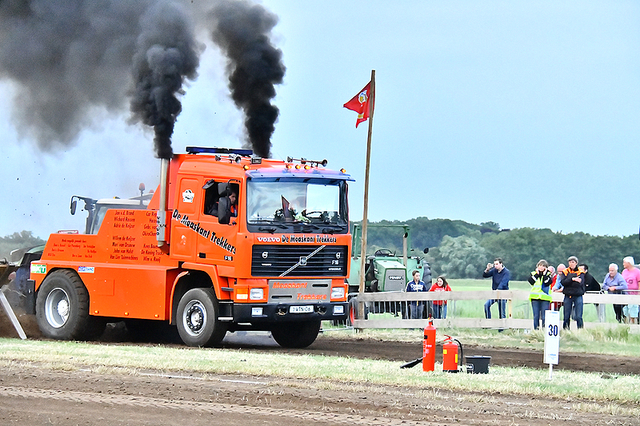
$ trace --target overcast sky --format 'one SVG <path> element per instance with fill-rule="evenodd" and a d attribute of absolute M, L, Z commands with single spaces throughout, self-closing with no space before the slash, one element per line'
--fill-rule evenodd
<path fill-rule="evenodd" d="M 282 50 L 287 70 L 274 102 L 281 111 L 271 143 L 274 158 L 328 159 L 330 168 L 345 168 L 357 180 L 349 186 L 351 220 L 362 219 L 367 122 L 355 128 L 356 113 L 341 107 L 369 81 L 372 68 L 376 70 L 377 92 L 371 163 L 369 220 L 405 220 L 417 217 L 458 219 L 474 223 L 496 221 L 504 228 L 533 227 L 559 231 L 622 236 L 637 233 L 640 222 L 640 200 L 636 189 L 640 172 L 638 145 L 640 131 L 640 3 L 632 1 L 361 1 L 267 0 L 261 3 L 280 18 L 273 32 L 273 43 Z M 12 119 L 15 88 L 9 80 L 0 80 L 0 119 L 2 202 L 0 206 L 0 237 L 26 229 L 43 238 L 61 229 L 83 229 L 84 215 L 70 216 L 68 206 L 72 194 L 96 198 L 137 196 L 140 181 L 150 188 L 157 186 L 160 165 L 153 153 L 153 134 L 127 122 L 130 114 L 110 115 L 99 110 L 73 146 L 53 153 L 40 152 L 33 141 L 19 136 Z M 187 145 L 240 147 L 242 143 L 242 117 L 229 98 L 224 72 L 224 59 L 209 41 L 200 62 L 198 79 L 187 88 L 173 138 L 174 152 L 183 152 Z"/>

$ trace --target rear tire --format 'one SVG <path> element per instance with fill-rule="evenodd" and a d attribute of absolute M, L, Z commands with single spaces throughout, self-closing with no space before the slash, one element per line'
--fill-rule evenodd
<path fill-rule="evenodd" d="M 89 315 L 89 294 L 80 277 L 73 270 L 56 270 L 46 277 L 39 289 L 36 302 L 36 320 L 43 335 L 49 338 L 60 340 L 85 340 L 99 337 L 104 331 L 106 324 L 106 319 Z"/>
<path fill-rule="evenodd" d="M 183 342 L 188 346 L 201 347 L 210 347 L 220 343 L 223 339 L 227 331 L 227 326 L 218 320 L 218 301 L 212 288 L 196 288 L 188 291 L 182 296 L 178 305 L 176 322 L 179 335 Z"/>
<path fill-rule="evenodd" d="M 281 346 L 287 348 L 304 348 L 312 344 L 316 339 L 320 329 L 321 321 L 296 322 L 290 322 L 278 324 L 279 325 L 272 330 L 272 335 L 275 341 Z"/>

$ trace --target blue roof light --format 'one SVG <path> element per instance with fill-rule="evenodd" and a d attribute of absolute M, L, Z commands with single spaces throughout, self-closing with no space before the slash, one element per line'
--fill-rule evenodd
<path fill-rule="evenodd" d="M 202 154 L 200 153 L 209 154 L 234 154 L 244 156 L 249 156 L 253 155 L 253 151 L 249 149 L 220 148 L 216 147 L 198 147 L 188 146 L 185 151 L 189 154 Z"/>

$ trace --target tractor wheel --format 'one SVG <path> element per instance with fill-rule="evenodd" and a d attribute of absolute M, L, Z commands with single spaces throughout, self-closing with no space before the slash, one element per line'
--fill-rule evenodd
<path fill-rule="evenodd" d="M 294 322 L 281 323 L 272 330 L 272 335 L 275 341 L 281 346 L 287 348 L 304 348 L 312 344 L 316 339 L 320 329 L 321 321 Z"/>
<path fill-rule="evenodd" d="M 178 304 L 176 322 L 179 335 L 183 342 L 188 346 L 203 347 L 210 347 L 220 343 L 223 339 L 227 331 L 227 327 L 218 320 L 218 301 L 212 288 L 196 288 L 188 291 L 183 295 Z"/>
<path fill-rule="evenodd" d="M 89 316 L 89 294 L 80 277 L 73 270 L 57 270 L 46 277 L 38 291 L 36 303 L 36 320 L 43 335 L 49 338 L 60 340 L 84 340 L 98 337 L 104 331 L 106 324 L 106 319 Z"/>

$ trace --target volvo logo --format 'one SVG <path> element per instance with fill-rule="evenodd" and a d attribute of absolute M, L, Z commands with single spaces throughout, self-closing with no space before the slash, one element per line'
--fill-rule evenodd
<path fill-rule="evenodd" d="M 300 265 L 303 266 L 307 265 L 308 257 L 304 256 L 301 256 L 299 262 Z"/>
<path fill-rule="evenodd" d="M 263 259 L 269 258 L 268 257 L 268 253 L 269 252 L 265 251 L 261 253 L 263 254 L 261 255 Z"/>

